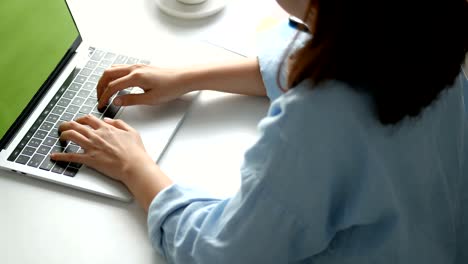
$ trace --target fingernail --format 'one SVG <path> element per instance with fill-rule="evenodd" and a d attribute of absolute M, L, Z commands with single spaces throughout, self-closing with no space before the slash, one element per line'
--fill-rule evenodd
<path fill-rule="evenodd" d="M 121 106 L 122 102 L 123 101 L 119 98 L 115 98 L 117 99 L 114 99 L 113 104 L 117 106 Z"/>
<path fill-rule="evenodd" d="M 111 121 L 113 119 L 106 117 L 105 116 L 103 120 L 107 122 Z"/>

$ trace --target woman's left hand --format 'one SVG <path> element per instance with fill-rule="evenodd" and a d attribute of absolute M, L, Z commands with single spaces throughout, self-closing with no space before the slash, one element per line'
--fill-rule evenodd
<path fill-rule="evenodd" d="M 79 145 L 85 151 L 81 153 L 54 153 L 50 156 L 54 160 L 81 163 L 95 169 L 108 176 L 114 179 L 127 183 L 130 177 L 138 177 L 139 174 L 143 173 L 142 169 L 151 166 L 157 166 L 147 153 L 138 132 L 121 120 L 106 119 L 103 121 L 91 115 L 87 115 L 74 121 L 63 123 L 59 128 L 61 141 L 72 141 Z"/>
<path fill-rule="evenodd" d="M 63 123 L 58 130 L 61 132 L 60 141 L 72 141 L 79 145 L 84 151 L 81 153 L 55 153 L 51 154 L 51 159 L 58 161 L 63 161 L 80 163 L 95 169 L 108 176 L 124 183 L 133 194 L 142 207 L 147 211 L 154 197 L 163 189 L 172 185 L 172 181 L 161 171 L 159 167 L 146 152 L 142 141 L 137 131 L 121 120 L 104 119 L 104 122 L 92 115 L 88 115 L 73 121 Z"/>

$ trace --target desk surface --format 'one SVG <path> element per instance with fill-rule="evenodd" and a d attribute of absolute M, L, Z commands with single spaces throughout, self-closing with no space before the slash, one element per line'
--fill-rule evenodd
<path fill-rule="evenodd" d="M 27 263 L 164 263 L 151 247 L 147 236 L 146 215 L 136 203 L 124 203 L 11 173 L 0 170 L 0 263 L 12 264 Z M 194 102 L 185 121 L 161 160 L 160 165 L 167 174 L 176 181 L 206 190 L 220 197 L 226 197 L 234 193 L 240 185 L 239 168 L 245 151 L 257 137 L 256 124 L 265 115 L 268 105 L 267 99 L 208 92 L 202 92 Z M 110 43 L 120 51 L 134 46 L 133 50 L 150 50 L 178 34 L 189 35 L 195 37 L 217 23 L 225 23 L 223 18 L 229 12 L 229 7 L 217 16 L 191 23 L 176 20 L 160 13 L 151 0 L 81 0 L 76 6 L 78 22 L 85 39 L 91 39 L 104 47 Z M 90 19 L 85 22 L 80 22 L 84 16 L 82 10 L 90 10 L 85 13 Z M 216 56 L 221 51 L 209 51 L 210 56 Z M 238 5 L 242 1 L 248 4 L 248 0 L 238 0 Z M 102 21 L 98 24 L 93 27 L 92 22 Z"/>

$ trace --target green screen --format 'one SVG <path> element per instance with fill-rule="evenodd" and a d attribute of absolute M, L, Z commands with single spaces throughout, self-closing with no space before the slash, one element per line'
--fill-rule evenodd
<path fill-rule="evenodd" d="M 0 138 L 2 138 L 8 129 L 13 123 L 59 62 L 78 35 L 76 28 L 64 0 L 0 0 Z"/>

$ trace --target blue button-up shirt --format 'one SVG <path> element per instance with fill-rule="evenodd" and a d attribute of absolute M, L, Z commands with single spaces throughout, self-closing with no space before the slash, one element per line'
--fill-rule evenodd
<path fill-rule="evenodd" d="M 148 216 L 149 234 L 154 247 L 171 263 L 229 264 L 276 263 L 467 263 L 466 252 L 468 248 L 465 223 L 467 207 L 466 200 L 467 192 L 465 122 L 462 76 L 418 117 L 405 119 L 393 126 L 383 126 L 375 117 L 371 98 L 338 81 L 329 81 L 313 89 L 310 81 L 304 81 L 283 95 L 276 84 L 276 74 L 283 50 L 271 47 L 259 56 L 261 71 L 268 94 L 272 101 L 268 114 L 258 125 L 261 135 L 256 143 L 246 152 L 244 162 L 240 170 L 242 181 L 239 191 L 230 199 L 220 200 L 176 184 L 161 191 L 152 202 Z"/>

